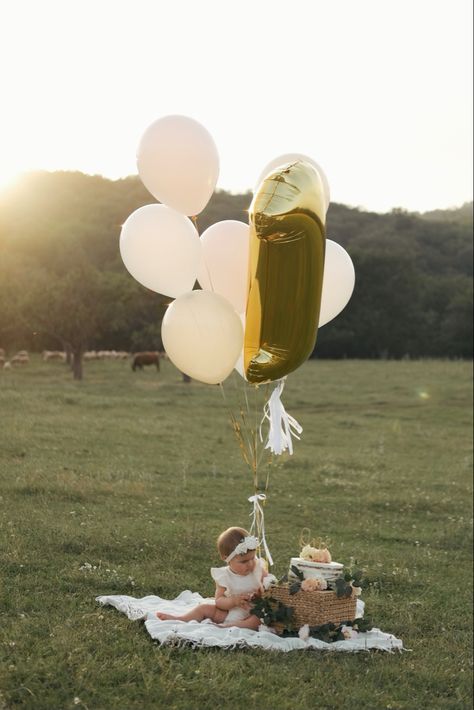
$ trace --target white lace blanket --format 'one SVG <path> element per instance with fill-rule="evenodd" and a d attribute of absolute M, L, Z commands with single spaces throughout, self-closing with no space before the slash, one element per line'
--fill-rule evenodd
<path fill-rule="evenodd" d="M 402 641 L 375 628 L 365 633 L 359 633 L 356 638 L 329 643 L 312 638 L 305 640 L 298 638 L 281 638 L 271 632 L 264 629 L 257 631 L 235 627 L 223 628 L 208 621 L 201 622 L 161 621 L 154 614 L 157 610 L 173 614 L 182 614 L 199 603 L 214 600 L 206 599 L 197 593 L 186 590 L 173 600 L 168 600 L 155 596 L 149 596 L 139 599 L 124 595 L 98 596 L 97 601 L 104 605 L 108 604 L 123 612 L 131 620 L 145 620 L 145 626 L 152 639 L 156 640 L 161 644 L 177 645 L 188 644 L 194 646 L 232 648 L 245 646 L 261 648 L 274 651 L 285 651 L 313 649 L 318 650 L 355 652 L 376 649 L 391 652 L 404 649 Z M 364 616 L 364 603 L 357 599 L 357 617 Z"/>

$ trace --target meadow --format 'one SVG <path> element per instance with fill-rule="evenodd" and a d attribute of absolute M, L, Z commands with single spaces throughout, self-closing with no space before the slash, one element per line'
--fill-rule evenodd
<path fill-rule="evenodd" d="M 165 361 L 159 374 L 154 370 L 133 373 L 128 362 L 87 362 L 83 383 L 74 382 L 65 364 L 41 362 L 38 356 L 25 368 L 0 372 L 1 425 L 0 430 L 0 708 L 62 709 L 239 708 L 471 708 L 472 699 L 471 607 L 472 593 L 472 365 L 461 361 L 311 361 L 289 377 L 283 397 L 286 408 L 305 429 L 292 457 L 285 455 L 268 465 L 268 500 L 265 510 L 267 534 L 277 575 L 285 573 L 290 556 L 296 556 L 303 527 L 327 540 L 334 559 L 346 563 L 355 557 L 370 584 L 364 593 L 366 612 L 376 626 L 402 639 L 407 651 L 393 654 L 378 652 L 347 654 L 304 652 L 280 654 L 244 649 L 230 651 L 161 647 L 152 642 L 141 622 L 132 622 L 110 607 L 99 607 L 94 598 L 100 594 L 158 595 L 171 598 L 184 589 L 213 594 L 209 567 L 219 565 L 214 542 L 219 532 L 230 525 L 248 526 L 252 480 L 235 439 L 219 387 L 183 383 L 171 363 Z M 237 375 L 225 387 L 231 403 L 238 386 Z"/>

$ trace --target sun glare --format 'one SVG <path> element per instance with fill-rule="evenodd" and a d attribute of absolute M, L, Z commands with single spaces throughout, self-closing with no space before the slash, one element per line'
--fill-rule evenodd
<path fill-rule="evenodd" d="M 23 171 L 13 168 L 9 169 L 8 165 L 0 165 L 0 193 L 4 192 L 8 189 L 14 186 L 21 176 Z"/>

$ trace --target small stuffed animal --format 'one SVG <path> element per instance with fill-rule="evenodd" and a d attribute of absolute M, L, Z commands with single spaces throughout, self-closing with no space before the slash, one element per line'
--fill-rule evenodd
<path fill-rule="evenodd" d="M 313 562 L 326 563 L 330 563 L 332 559 L 330 552 L 327 548 L 316 548 L 309 545 L 305 545 L 301 551 L 300 556 L 303 559 Z"/>

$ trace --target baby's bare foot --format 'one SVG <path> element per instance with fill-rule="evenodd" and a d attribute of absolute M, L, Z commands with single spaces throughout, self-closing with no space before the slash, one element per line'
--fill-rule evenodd
<path fill-rule="evenodd" d="M 156 617 L 161 620 L 176 620 L 176 617 L 172 615 L 161 612 L 156 612 Z"/>

